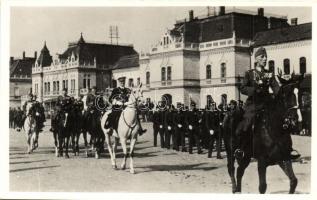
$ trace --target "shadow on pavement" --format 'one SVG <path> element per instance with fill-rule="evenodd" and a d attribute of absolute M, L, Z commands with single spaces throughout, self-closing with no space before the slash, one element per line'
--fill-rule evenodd
<path fill-rule="evenodd" d="M 16 169 L 8 171 L 11 173 L 14 172 L 26 171 L 31 170 L 43 169 L 48 168 L 53 168 L 60 167 L 60 165 L 53 165 L 55 166 L 51 166 L 37 167 L 32 167 L 28 168 Z"/>
<path fill-rule="evenodd" d="M 37 162 L 42 162 L 47 161 L 49 160 L 38 160 L 34 161 L 27 161 L 13 162 L 8 163 L 11 165 L 12 163 L 12 165 L 17 164 L 25 164 Z"/>
<path fill-rule="evenodd" d="M 146 172 L 159 171 L 175 171 L 192 170 L 200 170 L 209 171 L 214 170 L 219 168 L 220 167 L 210 166 L 202 167 L 200 166 L 208 163 L 198 163 L 200 164 L 182 165 L 150 165 L 142 167 L 136 167 L 139 168 L 144 168 L 148 170 L 142 171 L 142 173 Z"/>

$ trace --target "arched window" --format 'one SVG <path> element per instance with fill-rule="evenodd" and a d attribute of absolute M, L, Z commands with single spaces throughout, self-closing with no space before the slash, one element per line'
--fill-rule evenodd
<path fill-rule="evenodd" d="M 306 58 L 305 57 L 301 57 L 300 60 L 300 74 L 302 74 L 306 73 Z"/>
<path fill-rule="evenodd" d="M 171 68 L 169 65 L 167 68 L 167 80 L 171 80 Z"/>
<path fill-rule="evenodd" d="M 112 88 L 116 88 L 117 86 L 117 81 L 113 79 L 112 82 Z"/>
<path fill-rule="evenodd" d="M 271 60 L 268 62 L 269 66 L 269 71 L 274 74 L 275 72 L 275 64 L 273 60 Z"/>
<path fill-rule="evenodd" d="M 290 74 L 290 60 L 288 59 L 284 59 L 283 63 L 284 69 L 284 74 Z"/>
<path fill-rule="evenodd" d="M 149 85 L 150 83 L 150 72 L 146 72 L 146 84 Z"/>
<path fill-rule="evenodd" d="M 161 70 L 161 81 L 165 81 L 166 79 L 166 70 L 164 66 Z"/>
<path fill-rule="evenodd" d="M 128 82 L 129 87 L 134 87 L 134 82 L 133 78 L 130 78 Z"/>
<path fill-rule="evenodd" d="M 221 78 L 225 78 L 226 76 L 226 63 L 221 63 Z"/>
<path fill-rule="evenodd" d="M 211 65 L 207 65 L 206 68 L 206 79 L 211 79 Z"/>

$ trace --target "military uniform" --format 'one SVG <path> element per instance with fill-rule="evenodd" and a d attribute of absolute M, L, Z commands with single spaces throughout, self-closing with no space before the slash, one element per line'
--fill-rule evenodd
<path fill-rule="evenodd" d="M 165 146 L 168 150 L 170 147 L 171 136 L 173 135 L 173 111 L 172 109 L 168 109 L 165 113 Z"/>
<path fill-rule="evenodd" d="M 153 144 L 156 148 L 157 144 L 157 136 L 159 132 L 159 123 L 160 125 L 159 119 L 160 111 L 156 110 L 155 110 L 153 114 L 152 120 L 153 124 L 153 133 L 154 141 L 153 139 L 154 144 Z M 160 138 L 161 148 L 165 147 L 164 146 L 164 142 L 163 144 L 164 139 L 163 135 L 160 134 Z"/>
<path fill-rule="evenodd" d="M 183 112 L 180 107 L 175 113 L 174 111 L 173 118 L 173 125 L 174 129 L 173 136 L 172 141 L 173 139 L 173 148 L 178 151 L 179 151 L 179 147 L 180 145 L 182 146 L 182 150 L 185 150 L 185 130 L 184 132 L 185 125 L 184 123 L 185 119 L 184 112 Z M 179 142 L 180 140 L 181 144 Z"/>
<path fill-rule="evenodd" d="M 195 109 L 188 111 L 186 114 L 186 123 L 189 136 L 189 153 L 192 154 L 193 146 L 196 140 L 196 145 L 199 153 L 201 151 L 200 147 L 199 136 L 198 138 L 199 124 L 199 119 L 197 111 L 197 109 Z"/>
<path fill-rule="evenodd" d="M 167 112 L 163 109 L 161 109 L 160 111 L 159 109 L 158 116 L 158 122 L 159 132 L 161 140 L 161 147 L 164 148 L 165 148 L 165 133 L 166 129 L 165 116 L 165 112 Z"/>

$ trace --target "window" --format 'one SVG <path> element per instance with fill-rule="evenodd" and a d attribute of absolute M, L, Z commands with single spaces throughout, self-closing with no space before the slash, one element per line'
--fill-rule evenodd
<path fill-rule="evenodd" d="M 67 81 L 63 80 L 63 90 L 65 87 L 66 82 L 65 84 L 65 82 Z"/>
<path fill-rule="evenodd" d="M 146 72 L 146 84 L 149 85 L 150 83 L 150 72 Z"/>
<path fill-rule="evenodd" d="M 45 81 L 44 86 L 44 94 L 48 93 L 47 92 L 47 83 Z"/>
<path fill-rule="evenodd" d="M 75 89 L 75 79 L 72 79 L 71 82 L 71 93 L 74 93 Z"/>
<path fill-rule="evenodd" d="M 39 93 L 38 92 L 38 84 L 36 82 L 35 87 L 35 94 Z"/>
<path fill-rule="evenodd" d="M 226 63 L 221 63 L 221 78 L 225 78 L 226 76 Z"/>
<path fill-rule="evenodd" d="M 58 95 L 59 93 L 59 81 L 57 81 L 56 84 L 56 89 Z"/>
<path fill-rule="evenodd" d="M 275 64 L 273 60 L 271 60 L 268 62 L 269 66 L 269 71 L 274 74 L 275 72 Z"/>
<path fill-rule="evenodd" d="M 161 81 L 165 81 L 166 79 L 166 70 L 164 66 L 161 70 Z"/>
<path fill-rule="evenodd" d="M 83 81 L 83 88 L 86 88 L 87 86 L 86 82 L 86 78 L 84 78 Z"/>
<path fill-rule="evenodd" d="M 50 92 L 50 82 L 48 82 L 47 85 L 47 91 L 49 95 Z"/>
<path fill-rule="evenodd" d="M 87 79 L 87 86 L 90 90 L 90 79 Z"/>
<path fill-rule="evenodd" d="M 140 83 L 140 78 L 138 76 L 137 80 L 137 84 L 139 87 Z"/>
<path fill-rule="evenodd" d="M 19 93 L 19 88 L 18 87 L 14 87 L 14 96 L 20 96 Z"/>
<path fill-rule="evenodd" d="M 130 87 L 134 87 L 133 78 L 130 78 L 128 82 L 128 86 Z"/>
<path fill-rule="evenodd" d="M 167 80 L 171 80 L 171 68 L 169 65 L 167 68 Z"/>
<path fill-rule="evenodd" d="M 284 74 L 290 74 L 290 60 L 288 59 L 284 59 L 283 63 L 284 69 Z"/>
<path fill-rule="evenodd" d="M 112 88 L 116 88 L 117 86 L 117 81 L 113 79 L 112 82 Z"/>
<path fill-rule="evenodd" d="M 68 88 L 68 80 L 65 80 L 65 88 Z"/>
<path fill-rule="evenodd" d="M 53 94 L 56 94 L 56 81 L 53 81 Z"/>
<path fill-rule="evenodd" d="M 302 74 L 306 73 L 306 58 L 305 57 L 301 57 L 300 60 L 300 74 Z"/>
<path fill-rule="evenodd" d="M 206 68 L 206 79 L 211 79 L 211 65 L 207 65 Z"/>

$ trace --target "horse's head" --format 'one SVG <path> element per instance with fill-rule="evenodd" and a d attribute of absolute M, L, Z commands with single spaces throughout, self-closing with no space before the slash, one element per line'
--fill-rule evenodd
<path fill-rule="evenodd" d="M 274 88 L 273 91 L 278 101 L 280 106 L 283 111 L 283 128 L 284 130 L 288 130 L 297 131 L 298 129 L 298 124 L 302 121 L 302 117 L 299 105 L 299 90 L 300 84 L 303 79 L 303 75 L 294 75 L 294 73 L 288 81 L 284 79 L 279 76 L 275 76 L 274 81 L 272 81 L 276 83 Z"/>
<path fill-rule="evenodd" d="M 142 83 L 141 83 L 135 88 L 131 88 L 131 94 L 130 92 L 128 103 L 129 101 L 128 105 L 132 105 L 136 106 L 139 100 L 141 100 L 143 97 Z"/>

